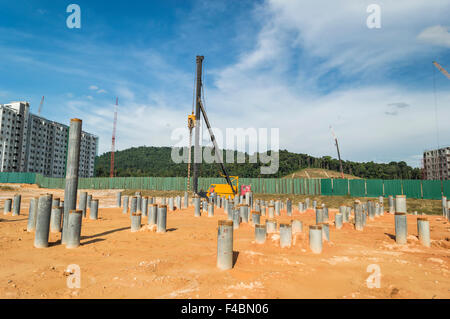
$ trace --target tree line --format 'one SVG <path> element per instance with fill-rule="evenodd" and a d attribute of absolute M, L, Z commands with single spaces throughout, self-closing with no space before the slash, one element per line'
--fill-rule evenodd
<path fill-rule="evenodd" d="M 151 147 L 141 146 L 115 152 L 115 177 L 127 177 L 131 176 L 138 177 L 150 176 L 171 177 L 187 177 L 187 163 L 174 163 L 171 158 L 172 147 Z M 329 156 L 315 157 L 305 154 L 292 153 L 286 150 L 279 150 L 279 170 L 273 175 L 262 175 L 260 171 L 261 163 L 258 158 L 257 163 L 250 163 L 251 156 L 246 153 L 233 151 L 234 159 L 239 155 L 245 157 L 245 163 L 224 163 L 230 176 L 235 175 L 241 177 L 262 177 L 266 178 L 275 177 L 283 177 L 305 168 L 319 168 L 340 171 L 339 161 Z M 362 162 L 342 161 L 344 173 L 367 179 L 421 179 L 421 170 L 407 165 L 404 161 L 387 163 Z M 110 173 L 110 157 L 112 153 L 108 152 L 96 157 L 95 166 L 95 177 L 108 177 Z M 216 163 L 207 163 L 203 162 L 199 168 L 201 177 L 219 177 L 221 173 L 220 166 Z M 225 151 L 221 151 L 225 160 Z M 191 177 L 193 168 L 191 164 Z"/>

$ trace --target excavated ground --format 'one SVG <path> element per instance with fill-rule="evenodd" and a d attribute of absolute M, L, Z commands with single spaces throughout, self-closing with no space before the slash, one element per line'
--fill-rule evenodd
<path fill-rule="evenodd" d="M 330 225 L 330 242 L 324 242 L 323 253 L 316 255 L 309 250 L 307 227 L 315 222 L 315 213 L 311 210 L 301 214 L 295 210 L 292 217 L 287 217 L 285 211 L 277 218 L 279 222 L 299 219 L 303 221 L 303 233 L 294 236 L 292 248 L 279 248 L 279 234 L 269 235 L 265 244 L 259 245 L 254 242 L 254 228 L 249 224 L 242 224 L 234 233 L 235 264 L 233 270 L 223 271 L 216 269 L 217 221 L 227 217 L 223 209 L 215 208 L 215 216 L 210 218 L 204 214 L 198 218 L 194 217 L 193 207 L 168 213 L 167 234 L 158 234 L 146 226 L 147 218 L 143 217 L 143 229 L 131 234 L 129 214 L 122 214 L 122 209 L 115 207 L 115 191 L 88 190 L 88 192 L 100 200 L 99 221 L 83 220 L 81 247 L 70 250 L 60 244 L 60 234 L 50 234 L 50 248 L 38 249 L 33 247 L 34 234 L 26 231 L 29 202 L 31 197 L 46 193 L 63 198 L 63 190 L 46 190 L 27 185 L 10 186 L 0 192 L 0 208 L 6 198 L 10 198 L 16 193 L 22 193 L 21 215 L 16 217 L 0 214 L 0 298 L 7 298 L 450 298 L 450 245 L 449 236 L 450 224 L 440 216 L 429 216 L 432 244 L 430 248 L 422 246 L 417 238 L 416 216 L 408 215 L 408 244 L 402 246 L 396 245 L 394 234 L 394 215 L 386 214 L 368 222 L 364 231 L 356 231 L 351 223 L 338 230 Z M 81 272 L 81 289 L 70 289 L 66 284 L 71 275 L 66 270 L 70 264 L 79 265 Z M 373 269 L 380 269 L 380 288 L 369 288 L 366 281 L 375 275 Z M 330 221 L 334 220 L 337 207 L 330 207 Z"/>

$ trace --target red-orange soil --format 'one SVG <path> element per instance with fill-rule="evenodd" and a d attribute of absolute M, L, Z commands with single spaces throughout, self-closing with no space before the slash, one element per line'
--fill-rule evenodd
<path fill-rule="evenodd" d="M 417 238 L 416 216 L 408 215 L 408 244 L 402 246 L 396 245 L 394 237 L 394 215 L 387 214 L 367 223 L 364 231 L 356 231 L 351 223 L 338 230 L 330 224 L 330 242 L 325 242 L 322 254 L 313 254 L 309 248 L 307 229 L 315 221 L 313 210 L 301 214 L 295 209 L 292 217 L 287 217 L 285 211 L 277 218 L 279 222 L 297 218 L 303 221 L 303 233 L 295 236 L 292 248 L 279 248 L 279 234 L 269 234 L 265 244 L 259 245 L 254 242 L 254 228 L 249 224 L 242 224 L 234 233 L 234 250 L 238 253 L 233 270 L 221 271 L 216 266 L 217 232 L 218 220 L 227 218 L 224 209 L 215 208 L 215 217 L 209 218 L 204 212 L 200 218 L 194 217 L 193 207 L 168 213 L 167 233 L 159 234 L 146 227 L 147 217 L 142 219 L 144 226 L 140 232 L 131 233 L 129 214 L 122 214 L 122 209 L 115 207 L 116 191 L 87 191 L 100 200 L 99 221 L 83 219 L 81 248 L 67 249 L 59 243 L 60 234 L 50 234 L 51 247 L 43 249 L 33 248 L 34 234 L 26 231 L 29 201 L 31 197 L 46 193 L 63 198 L 63 190 L 45 190 L 23 185 L 16 190 L 0 191 L 0 298 L 450 298 L 450 245 L 449 236 L 450 224 L 440 216 L 430 216 L 432 246 L 428 248 L 421 245 Z M 17 192 L 22 194 L 21 216 L 2 215 L 4 198 L 10 198 Z M 67 288 L 67 265 L 78 264 L 81 270 L 81 289 Z M 366 280 L 372 274 L 366 270 L 372 264 L 379 265 L 381 273 L 380 288 L 368 288 Z M 333 221 L 336 210 L 331 208 L 329 220 Z"/>

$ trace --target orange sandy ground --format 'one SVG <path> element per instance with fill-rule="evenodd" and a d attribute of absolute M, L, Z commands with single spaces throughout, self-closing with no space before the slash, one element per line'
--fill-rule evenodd
<path fill-rule="evenodd" d="M 308 225 L 314 224 L 315 216 L 312 210 L 302 214 L 294 210 L 294 217 L 304 222 L 304 231 L 293 239 L 293 248 L 280 248 L 277 234 L 269 235 L 264 245 L 254 244 L 254 228 L 246 223 L 234 232 L 234 249 L 238 254 L 233 270 L 223 271 L 216 268 L 217 222 L 227 217 L 222 209 L 215 208 L 215 217 L 209 218 L 204 214 L 199 218 L 194 218 L 193 207 L 168 213 L 167 234 L 158 234 L 145 227 L 139 232 L 131 234 L 129 214 L 123 214 L 121 209 L 115 207 L 115 191 L 88 191 L 100 200 L 99 221 L 84 219 L 82 229 L 82 247 L 70 250 L 59 244 L 61 234 L 50 234 L 51 247 L 44 249 L 33 248 L 34 234 L 26 232 L 29 198 L 49 191 L 56 197 L 63 197 L 62 190 L 45 190 L 24 186 L 16 191 L 0 191 L 0 198 L 0 298 L 7 298 L 450 298 L 449 262 L 450 258 L 449 223 L 439 216 L 430 216 L 432 248 L 422 247 L 416 237 L 416 216 L 408 215 L 408 245 L 396 246 L 394 238 L 394 215 L 387 214 L 369 222 L 363 232 L 356 231 L 350 223 L 339 230 L 330 225 L 330 243 L 324 243 L 323 254 L 315 255 L 309 250 L 307 233 Z M 21 216 L 3 215 L 3 201 L 19 191 L 22 195 Z M 81 267 L 81 289 L 67 288 L 67 267 L 72 263 Z M 370 264 L 378 264 L 381 271 L 381 288 L 367 288 L 366 279 L 372 274 L 366 271 Z M 292 219 L 283 212 L 279 222 Z M 330 220 L 334 220 L 335 209 L 330 209 Z M 143 217 L 143 224 L 147 224 L 147 218 Z"/>

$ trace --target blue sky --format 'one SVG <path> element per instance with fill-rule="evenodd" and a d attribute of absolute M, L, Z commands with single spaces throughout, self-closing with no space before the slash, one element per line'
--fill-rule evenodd
<path fill-rule="evenodd" d="M 342 157 L 349 160 L 386 162 L 403 160 L 418 167 L 423 150 L 436 147 L 437 142 L 433 81 L 435 75 L 438 111 L 439 145 L 450 145 L 450 81 L 432 67 L 431 61 L 436 60 L 450 71 L 450 0 L 343 1 L 100 1 L 46 1 L 0 0 L 0 43 L 0 103 L 21 100 L 30 101 L 33 113 L 37 111 L 41 97 L 46 95 L 42 116 L 65 123 L 75 116 L 83 119 L 83 129 L 100 136 L 100 153 L 110 150 L 114 99 L 119 96 L 117 149 L 143 145 L 169 146 L 176 142 L 170 139 L 173 129 L 186 126 L 186 115 L 191 111 L 196 54 L 205 55 L 206 106 L 213 126 L 223 129 L 229 127 L 280 127 L 280 148 L 320 156 L 336 156 L 329 128 L 332 124 L 340 141 Z M 381 29 L 370 29 L 366 27 L 367 6 L 373 2 L 381 6 Z M 66 28 L 66 8 L 72 2 L 81 7 L 81 29 Z"/>

